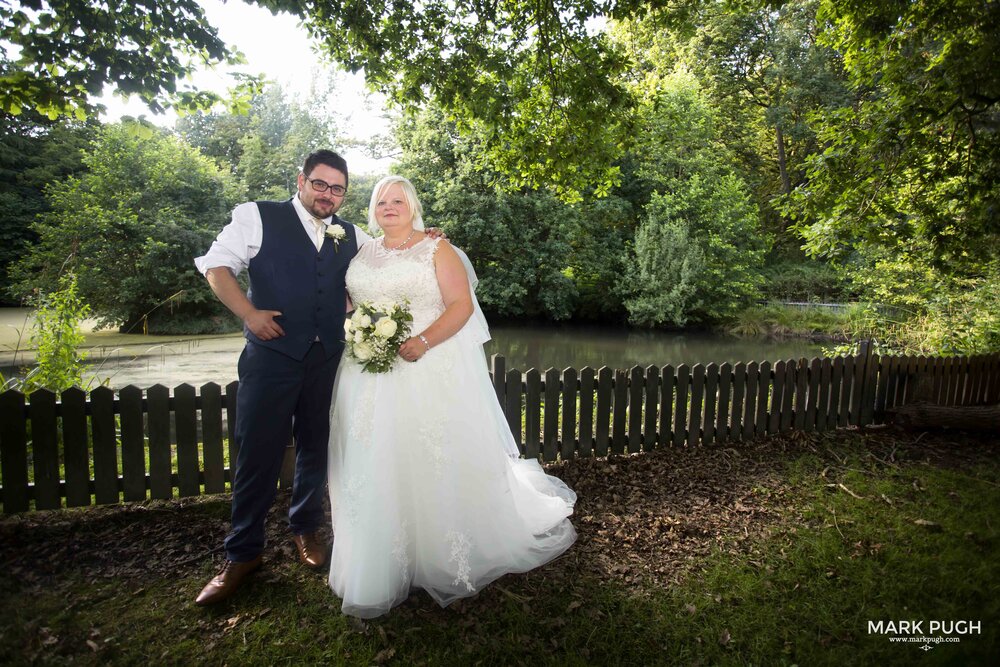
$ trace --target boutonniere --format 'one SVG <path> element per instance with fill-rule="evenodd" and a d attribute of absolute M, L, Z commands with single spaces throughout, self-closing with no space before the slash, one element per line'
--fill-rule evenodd
<path fill-rule="evenodd" d="M 339 252 L 339 242 L 346 238 L 346 230 L 339 224 L 333 224 L 327 226 L 325 230 L 324 235 L 334 240 L 335 252 Z"/>

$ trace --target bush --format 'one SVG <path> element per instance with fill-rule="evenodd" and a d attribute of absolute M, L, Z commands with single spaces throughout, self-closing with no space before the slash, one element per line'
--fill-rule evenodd
<path fill-rule="evenodd" d="M 58 291 L 48 294 L 40 293 L 33 299 L 36 309 L 36 328 L 29 341 L 36 347 L 36 367 L 17 383 L 23 393 L 42 388 L 57 392 L 83 385 L 83 370 L 86 353 L 78 349 L 84 344 L 84 337 L 80 330 L 80 324 L 90 313 L 90 308 L 78 297 L 76 276 L 70 272 L 60 278 Z"/>
<path fill-rule="evenodd" d="M 828 263 L 816 261 L 790 261 L 786 260 L 774 263 L 764 269 L 764 279 L 761 289 L 761 296 L 766 300 L 789 301 L 837 302 L 849 297 L 848 280 L 844 273 Z"/>
<path fill-rule="evenodd" d="M 634 324 L 653 326 L 668 323 L 682 327 L 694 311 L 702 307 L 703 299 L 699 292 L 698 278 L 705 270 L 704 253 L 690 234 L 687 226 L 679 221 L 668 220 L 661 224 L 654 221 L 643 223 L 636 234 L 634 264 L 629 267 L 630 285 L 636 288 L 625 302 L 629 312 L 629 320 Z"/>
<path fill-rule="evenodd" d="M 994 276 L 961 289 L 943 290 L 917 310 L 889 309 L 868 303 L 852 313 L 848 325 L 853 339 L 873 339 L 876 343 L 875 352 L 879 354 L 962 355 L 984 354 L 1000 350 L 1000 311 L 996 308 L 1000 300 L 1000 281 Z"/>
<path fill-rule="evenodd" d="M 647 216 L 637 231 L 633 257 L 623 276 L 621 289 L 631 322 L 647 326 L 716 322 L 735 315 L 741 306 L 757 295 L 764 250 L 756 209 L 749 203 L 744 185 L 734 176 L 723 176 L 711 181 L 695 175 L 675 182 L 671 192 L 653 195 L 646 209 Z"/>
<path fill-rule="evenodd" d="M 961 276 L 936 268 L 925 261 L 926 252 L 897 255 L 887 252 L 869 252 L 855 270 L 852 279 L 857 289 L 866 295 L 869 303 L 853 315 L 850 327 L 853 338 L 871 338 L 877 341 L 881 353 L 965 355 L 981 354 L 1000 350 L 1000 262 L 995 261 L 982 267 L 978 274 Z"/>

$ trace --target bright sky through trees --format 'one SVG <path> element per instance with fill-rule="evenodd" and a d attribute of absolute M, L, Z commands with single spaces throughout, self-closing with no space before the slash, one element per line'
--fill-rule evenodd
<path fill-rule="evenodd" d="M 268 10 L 256 5 L 248 5 L 240 0 L 200 0 L 209 22 L 218 29 L 219 35 L 225 42 L 245 55 L 247 63 L 243 66 L 199 72 L 191 82 L 195 87 L 223 93 L 236 82 L 227 72 L 261 75 L 282 85 L 290 96 L 303 100 L 308 96 L 313 78 L 335 76 L 335 95 L 329 102 L 343 136 L 363 140 L 389 131 L 382 98 L 365 91 L 363 76 L 333 69 L 312 48 L 314 43 L 301 26 L 298 18 L 288 14 L 273 15 Z M 140 116 L 160 125 L 172 126 L 176 117 L 172 111 L 155 116 L 136 96 L 126 101 L 109 94 L 98 100 L 109 109 L 101 118 L 108 122 L 125 115 Z M 390 159 L 373 160 L 361 150 L 351 147 L 337 147 L 344 153 L 352 172 L 382 174 L 388 170 Z"/>

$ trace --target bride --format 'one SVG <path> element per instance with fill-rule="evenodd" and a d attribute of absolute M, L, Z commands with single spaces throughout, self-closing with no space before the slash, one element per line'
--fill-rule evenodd
<path fill-rule="evenodd" d="M 528 571 L 561 555 L 577 538 L 569 519 L 577 496 L 561 481 L 545 474 L 536 460 L 521 460 L 490 381 L 481 345 L 489 336 L 472 290 L 474 278 L 466 257 L 444 240 L 425 235 L 420 204 L 410 181 L 391 175 L 375 185 L 369 209 L 369 229 L 380 227 L 384 235 L 364 245 L 351 263 L 345 279 L 352 302 L 373 301 L 410 302 L 413 336 L 404 342 L 390 372 L 376 374 L 363 372 L 361 364 L 345 354 L 337 374 L 331 417 L 329 486 L 335 535 L 328 580 L 347 614 L 364 618 L 379 616 L 406 599 L 412 588 L 422 588 L 442 606 L 473 594 L 505 573 Z"/>

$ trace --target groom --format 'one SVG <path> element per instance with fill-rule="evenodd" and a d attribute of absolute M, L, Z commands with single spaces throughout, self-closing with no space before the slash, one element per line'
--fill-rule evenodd
<path fill-rule="evenodd" d="M 323 521 L 331 393 L 342 350 L 346 300 L 345 276 L 349 263 L 369 235 L 335 215 L 343 203 L 348 184 L 347 162 L 335 152 L 321 149 L 309 155 L 297 180 L 297 195 L 284 202 L 248 202 L 235 207 L 231 222 L 222 230 L 208 252 L 194 261 L 221 302 L 243 321 L 246 344 L 238 363 L 239 383 L 235 437 L 238 449 L 232 486 L 231 531 L 225 540 L 226 563 L 195 599 L 198 605 L 211 605 L 232 596 L 246 576 L 261 566 L 265 517 L 273 502 L 289 433 L 294 436 L 296 455 L 289 524 L 298 556 L 308 567 L 319 568 L 326 562 L 327 546 L 316 534 Z M 247 269 L 251 288 L 245 295 L 234 276 Z"/>

